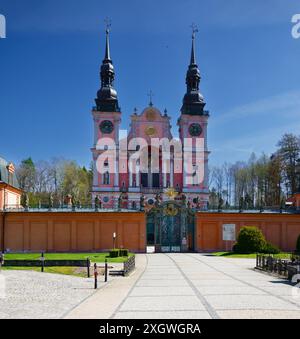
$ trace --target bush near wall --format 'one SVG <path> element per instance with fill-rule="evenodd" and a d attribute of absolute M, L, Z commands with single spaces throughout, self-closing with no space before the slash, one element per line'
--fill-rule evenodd
<path fill-rule="evenodd" d="M 129 255 L 129 250 L 127 249 L 112 249 L 114 250 L 110 250 L 109 255 L 111 258 L 122 257 L 128 257 Z"/>
<path fill-rule="evenodd" d="M 237 243 L 234 245 L 233 250 L 236 253 L 243 254 L 256 253 L 260 253 L 275 254 L 280 253 L 280 249 L 273 245 L 267 242 L 261 230 L 256 227 L 248 226 L 244 226 L 246 227 L 242 227 L 238 236 Z"/>

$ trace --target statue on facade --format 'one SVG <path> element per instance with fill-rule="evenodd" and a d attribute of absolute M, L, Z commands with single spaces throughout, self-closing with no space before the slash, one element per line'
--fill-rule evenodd
<path fill-rule="evenodd" d="M 218 212 L 221 212 L 223 207 L 224 201 L 220 195 L 218 203 Z"/>
<path fill-rule="evenodd" d="M 118 199 L 118 210 L 120 211 L 122 207 L 123 199 L 123 194 L 121 193 Z"/>
<path fill-rule="evenodd" d="M 239 208 L 240 212 L 243 212 L 244 206 L 244 197 L 240 197 L 240 202 L 239 200 L 240 206 Z"/>
<path fill-rule="evenodd" d="M 162 202 L 162 198 L 160 194 L 158 192 L 155 197 L 155 207 L 159 207 L 160 206 Z"/>
<path fill-rule="evenodd" d="M 185 208 L 187 204 L 187 198 L 185 194 L 182 194 L 182 204 Z"/>
<path fill-rule="evenodd" d="M 98 204 L 100 211 L 102 208 L 102 201 L 101 197 L 98 197 Z"/>
<path fill-rule="evenodd" d="M 140 198 L 140 211 L 144 211 L 145 207 L 145 196 L 142 194 Z"/>
<path fill-rule="evenodd" d="M 200 204 L 201 201 L 199 195 L 196 199 L 196 209 L 199 210 L 200 210 L 201 206 L 201 202 Z"/>
<path fill-rule="evenodd" d="M 95 211 L 98 212 L 99 206 L 99 199 L 97 195 L 94 200 Z"/>
<path fill-rule="evenodd" d="M 72 211 L 75 211 L 76 209 L 76 201 L 74 196 L 71 196 L 71 201 Z"/>
<path fill-rule="evenodd" d="M 53 197 L 52 193 L 50 193 L 49 200 L 49 211 L 51 211 L 53 207 Z"/>
<path fill-rule="evenodd" d="M 26 193 L 25 198 L 25 211 L 28 211 L 29 209 L 29 197 L 28 193 Z"/>

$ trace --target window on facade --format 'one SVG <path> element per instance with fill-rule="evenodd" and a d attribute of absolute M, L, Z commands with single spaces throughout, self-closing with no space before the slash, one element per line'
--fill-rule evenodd
<path fill-rule="evenodd" d="M 195 165 L 193 165 L 193 176 L 192 174 L 193 178 L 193 185 L 196 186 L 198 185 L 198 179 L 197 170 L 197 166 Z"/>
<path fill-rule="evenodd" d="M 110 177 L 109 172 L 107 172 L 103 174 L 103 185 L 109 185 L 110 183 Z"/>

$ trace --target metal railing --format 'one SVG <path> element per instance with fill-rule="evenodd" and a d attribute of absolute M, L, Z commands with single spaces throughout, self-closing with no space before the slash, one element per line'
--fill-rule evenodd
<path fill-rule="evenodd" d="M 126 276 L 130 274 L 135 268 L 135 255 L 134 255 L 130 257 L 129 257 L 127 261 L 125 262 L 124 263 L 124 276 Z"/>
<path fill-rule="evenodd" d="M 139 211 L 140 209 L 136 206 L 132 208 L 132 204 L 129 204 L 128 207 L 123 207 L 120 209 L 116 206 L 110 208 L 102 207 L 95 208 L 92 204 L 78 204 L 71 206 L 72 205 L 53 204 L 53 206 L 49 206 L 46 202 L 46 204 L 31 205 L 27 208 L 23 206 L 19 205 L 5 205 L 1 212 L 68 212 L 95 212 L 118 211 Z M 228 213 L 261 213 L 266 214 L 270 213 L 285 214 L 297 214 L 300 212 L 295 209 L 288 208 L 284 209 L 281 208 L 268 206 L 263 209 L 251 208 L 245 209 L 241 209 L 235 206 L 219 208 L 215 206 L 210 206 L 207 208 L 204 206 L 198 208 L 192 205 L 192 209 L 196 212 Z M 161 193 L 162 188 L 141 188 L 141 192 L 147 194 L 156 194 Z"/>
<path fill-rule="evenodd" d="M 148 194 L 156 194 L 163 193 L 161 192 L 165 189 L 161 188 L 153 188 L 141 187 L 140 189 L 141 193 Z"/>
<path fill-rule="evenodd" d="M 283 277 L 291 281 L 294 275 L 300 273 L 300 256 L 292 254 L 289 259 L 285 259 L 277 258 L 272 255 L 257 254 L 256 259 L 256 269 L 266 272 L 274 274 L 280 277 Z"/>

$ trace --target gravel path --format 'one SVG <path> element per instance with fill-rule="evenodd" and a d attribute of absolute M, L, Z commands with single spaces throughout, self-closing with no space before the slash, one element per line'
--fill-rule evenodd
<path fill-rule="evenodd" d="M 0 295 L 0 318 L 15 318 L 19 319 L 24 318 L 61 318 L 68 312 L 94 293 L 93 284 L 93 279 L 82 278 L 64 275 L 52 274 L 29 271 L 2 271 L 0 274 L 0 282 L 4 280 L 6 285 L 5 292 L 5 299 Z"/>

